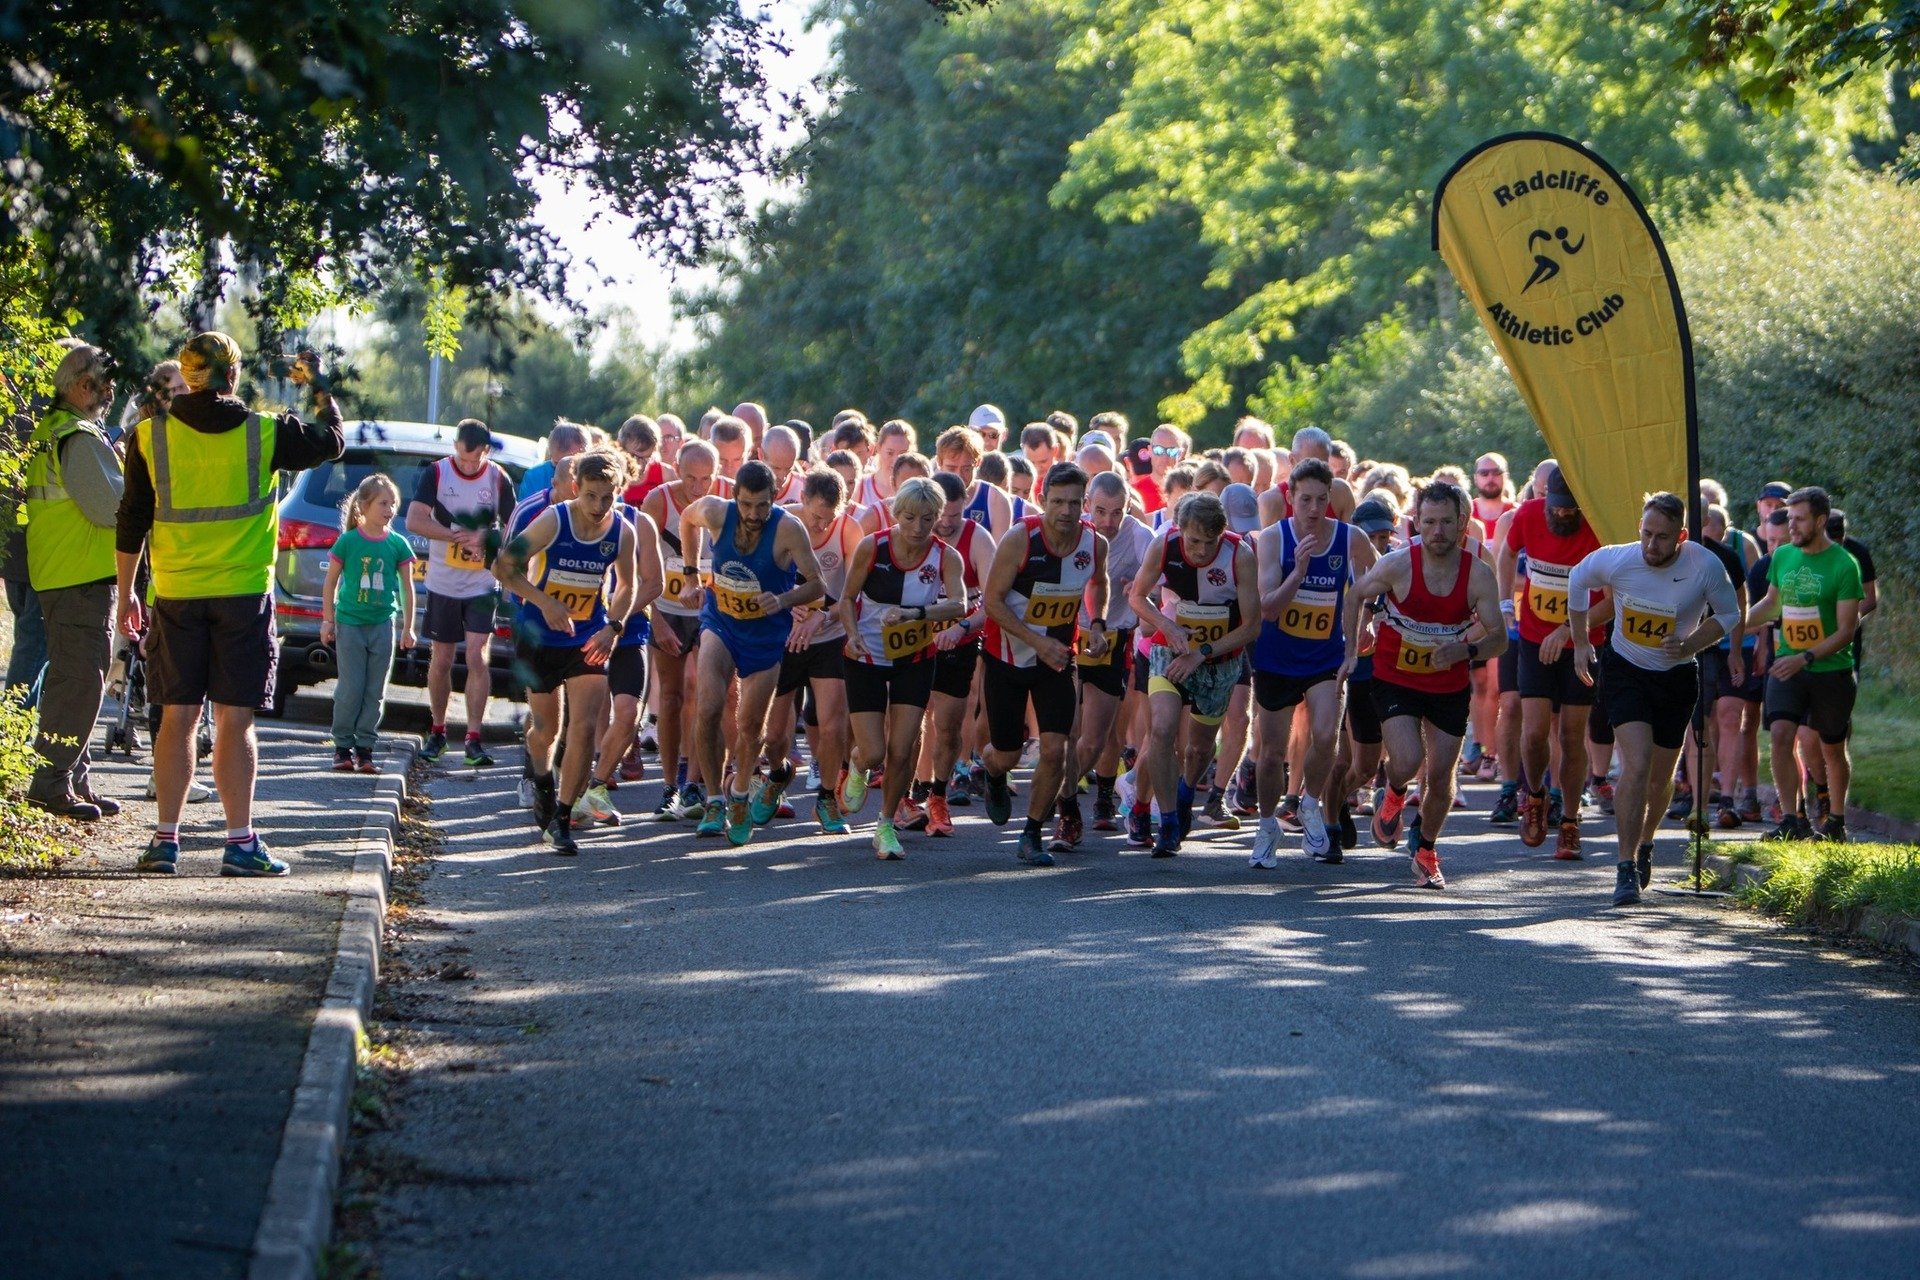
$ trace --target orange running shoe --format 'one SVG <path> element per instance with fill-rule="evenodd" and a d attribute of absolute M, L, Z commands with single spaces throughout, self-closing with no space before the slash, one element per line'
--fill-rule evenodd
<path fill-rule="evenodd" d="M 1417 846 L 1411 860 L 1417 887 L 1426 887 L 1436 889 L 1446 889 L 1446 882 L 1440 867 L 1436 849 L 1426 846 Z"/>
<path fill-rule="evenodd" d="M 1554 857 L 1559 860 L 1573 861 L 1582 860 L 1583 856 L 1580 849 L 1579 827 L 1577 821 L 1569 821 L 1561 822 L 1558 829 L 1558 841 Z"/>
<path fill-rule="evenodd" d="M 1545 793 L 1535 793 L 1523 787 L 1520 794 L 1521 837 L 1525 847 L 1536 848 L 1544 844 L 1546 838 L 1548 802 Z"/>
<path fill-rule="evenodd" d="M 950 837 L 956 834 L 945 795 L 930 795 L 925 808 L 926 825 L 925 830 L 928 837 Z"/>

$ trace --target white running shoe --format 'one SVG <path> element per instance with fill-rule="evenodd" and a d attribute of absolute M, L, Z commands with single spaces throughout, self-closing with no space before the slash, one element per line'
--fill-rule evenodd
<path fill-rule="evenodd" d="M 1128 770 L 1118 776 L 1115 783 L 1115 798 L 1117 810 L 1122 813 L 1130 812 L 1135 802 L 1137 790 L 1133 770 Z"/>
<path fill-rule="evenodd" d="M 1261 820 L 1256 833 L 1249 866 L 1260 869 L 1276 869 L 1279 865 L 1277 853 L 1282 833 L 1278 819 L 1270 816 Z"/>
<path fill-rule="evenodd" d="M 1038 739 L 1028 739 L 1023 747 L 1018 763 L 1016 767 L 1029 770 L 1037 767 L 1040 751 L 1040 744 Z"/>
<path fill-rule="evenodd" d="M 1302 797 L 1298 814 L 1302 828 L 1302 850 L 1310 856 L 1317 858 L 1326 854 L 1330 847 L 1330 840 L 1320 802 L 1313 796 Z"/>
<path fill-rule="evenodd" d="M 821 783 L 821 778 L 817 761 L 809 763 L 805 784 L 805 791 L 818 793 Z"/>
<path fill-rule="evenodd" d="M 519 806 L 524 809 L 531 810 L 535 807 L 535 794 L 533 781 L 530 776 L 523 774 L 520 779 L 518 787 L 518 798 Z"/>
<path fill-rule="evenodd" d="M 190 780 L 187 797 L 187 803 L 204 803 L 214 799 L 215 793 L 213 789 L 195 780 Z M 151 801 L 157 798 L 153 776 L 150 772 L 145 788 L 144 798 Z"/>

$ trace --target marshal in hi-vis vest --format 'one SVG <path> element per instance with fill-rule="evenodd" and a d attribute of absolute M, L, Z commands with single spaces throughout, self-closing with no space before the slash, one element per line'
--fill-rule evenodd
<path fill-rule="evenodd" d="M 272 469 L 276 424 L 269 414 L 253 414 L 239 427 L 216 434 L 203 433 L 170 416 L 160 422 L 144 419 L 135 427 L 140 450 L 152 477 L 157 506 L 149 543 L 154 589 L 161 599 L 195 599 L 262 595 L 270 591 L 277 536 L 275 477 Z"/>
<path fill-rule="evenodd" d="M 92 524 L 66 491 L 58 457 L 67 438 L 85 432 L 106 439 L 98 426 L 61 407 L 47 414 L 34 430 L 26 473 L 27 550 L 30 582 L 36 591 L 51 591 L 115 578 L 115 529 Z"/>

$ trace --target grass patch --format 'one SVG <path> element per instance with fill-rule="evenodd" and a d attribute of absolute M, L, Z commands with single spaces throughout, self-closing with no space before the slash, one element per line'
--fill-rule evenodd
<path fill-rule="evenodd" d="M 1920 844 L 1835 844 L 1813 841 L 1798 842 L 1718 844 L 1714 851 L 1741 861 L 1759 865 L 1769 871 L 1766 881 L 1741 887 L 1736 894 L 1743 902 L 1803 923 L 1869 906 L 1920 920 Z"/>
<path fill-rule="evenodd" d="M 1869 679 L 1862 683 L 1854 719 L 1854 734 L 1851 746 L 1853 773 L 1850 802 L 1862 808 L 1906 820 L 1920 820 L 1920 699 L 1898 682 Z"/>

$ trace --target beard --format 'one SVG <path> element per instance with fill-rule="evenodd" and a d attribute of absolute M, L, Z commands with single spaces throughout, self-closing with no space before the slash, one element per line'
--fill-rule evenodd
<path fill-rule="evenodd" d="M 1550 532 L 1559 537 L 1570 537 L 1578 533 L 1583 519 L 1577 510 L 1562 514 L 1549 507 L 1546 516 L 1547 524 Z"/>
<path fill-rule="evenodd" d="M 1478 496 L 1489 501 L 1501 498 L 1505 487 L 1500 480 L 1482 480 L 1477 487 Z"/>

